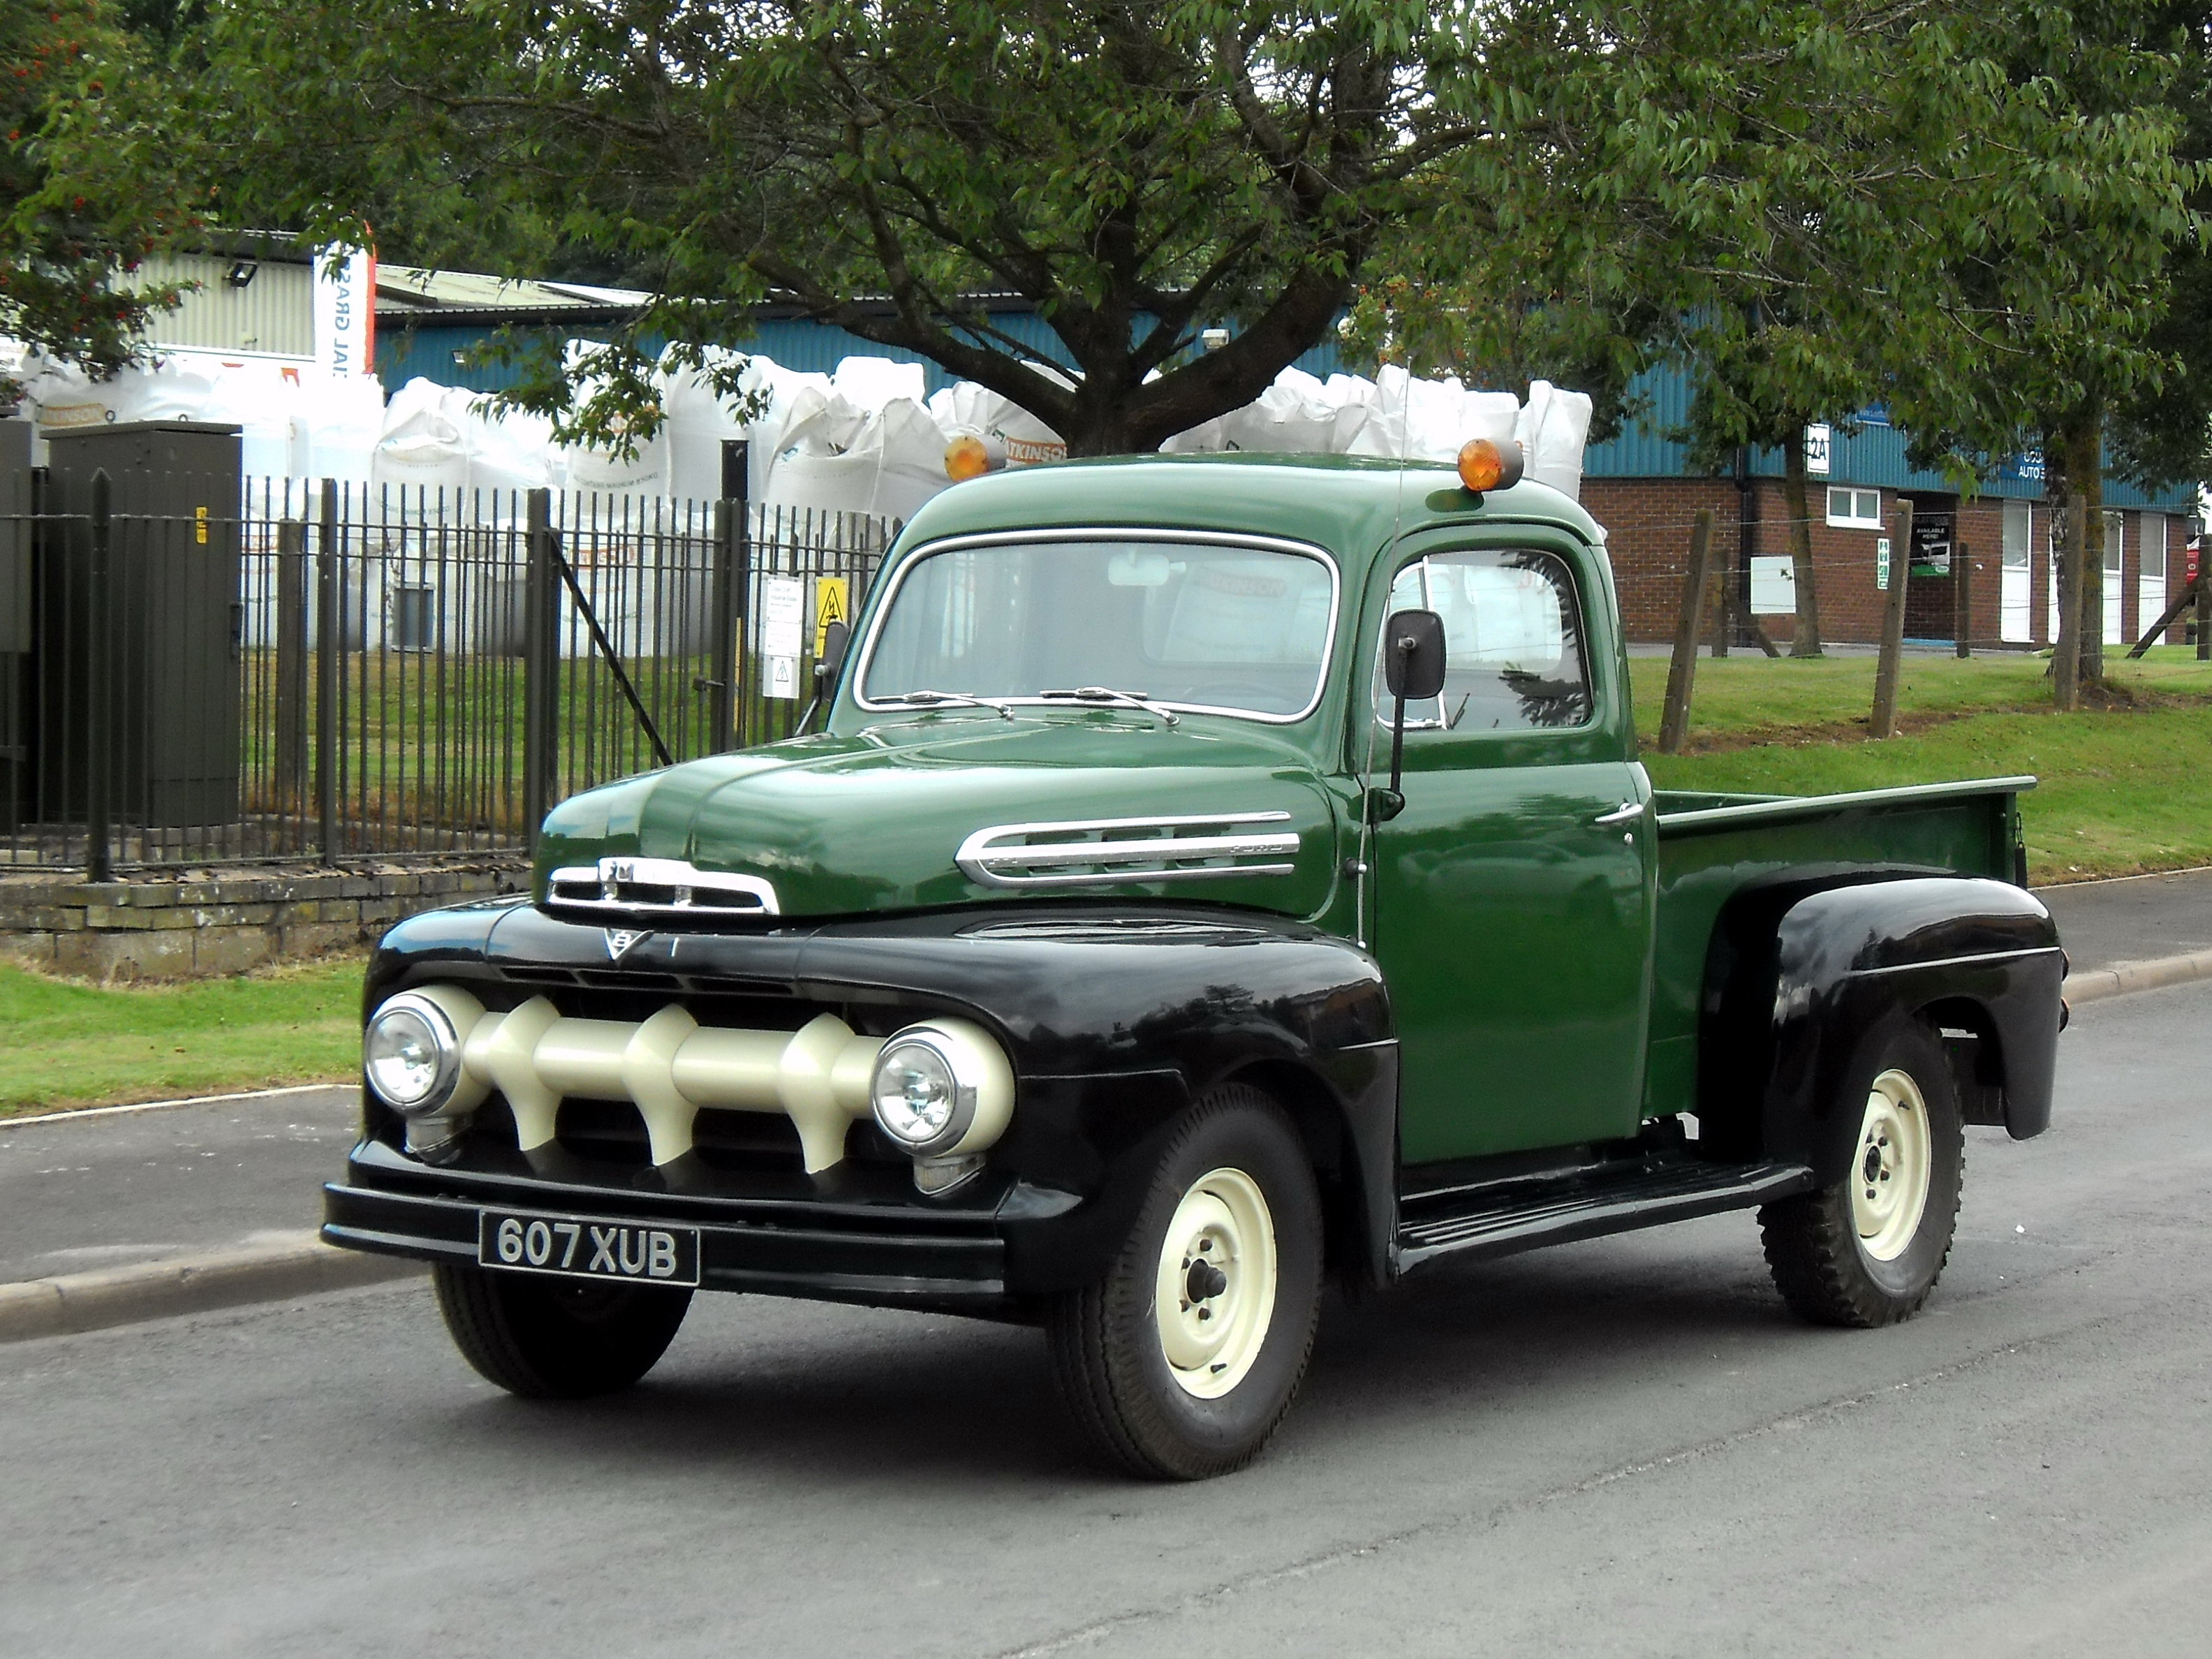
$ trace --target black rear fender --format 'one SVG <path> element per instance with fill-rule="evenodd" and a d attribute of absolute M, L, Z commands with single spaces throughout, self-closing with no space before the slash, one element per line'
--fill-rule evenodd
<path fill-rule="evenodd" d="M 2039 1133 L 2049 1124 L 2064 961 L 2049 911 L 2025 890 L 1996 881 L 1952 877 L 1910 877 L 1819 888 L 1788 884 L 1744 891 L 1725 909 L 1711 946 L 1700 1034 L 1700 1120 L 1705 1141 L 1717 1155 L 1804 1160 L 1824 1182 L 1841 1177 L 1856 1139 L 1859 1115 L 1844 1092 L 1887 1022 L 1902 1013 L 1943 1031 L 1969 1121 L 2001 1122 L 2016 1139 Z"/>

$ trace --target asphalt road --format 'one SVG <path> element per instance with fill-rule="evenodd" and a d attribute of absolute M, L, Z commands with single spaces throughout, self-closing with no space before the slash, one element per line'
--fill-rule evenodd
<path fill-rule="evenodd" d="M 360 1121 L 359 1088 L 350 1085 L 304 1093 L 255 1097 L 154 1110 L 0 1126 L 0 1283 L 156 1261 L 252 1240 L 261 1233 L 310 1230 L 321 1222 L 321 1183 L 339 1173 Z"/>
<path fill-rule="evenodd" d="M 2085 1007 L 2065 1041 L 2058 1123 L 2033 1144 L 1973 1130 L 1960 1243 L 1927 1315 L 1882 1334 L 1816 1332 L 1787 1318 L 1766 1285 L 1750 1218 L 1733 1216 L 1419 1278 L 1364 1307 L 1332 1306 L 1306 1394 L 1270 1453 L 1244 1474 L 1197 1486 L 1139 1486 L 1094 1473 L 1073 1455 L 1031 1334 L 949 1320 L 742 1298 L 703 1298 L 665 1364 L 629 1397 L 575 1408 L 522 1405 L 477 1382 L 450 1352 L 419 1283 L 0 1348 L 0 1654 L 61 1655 L 2202 1655 L 2212 1587 L 2212 986 L 2190 986 Z"/>

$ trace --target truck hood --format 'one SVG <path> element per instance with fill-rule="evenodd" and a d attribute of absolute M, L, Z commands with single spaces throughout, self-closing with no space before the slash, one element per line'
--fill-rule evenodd
<path fill-rule="evenodd" d="M 1265 730 L 1238 722 L 1189 718 L 1172 729 L 1105 711 L 1013 720 L 930 714 L 877 726 L 856 735 L 808 737 L 702 760 L 595 789 L 562 803 L 544 821 L 534 891 L 543 901 L 550 874 L 626 856 L 684 860 L 702 871 L 734 872 L 768 882 L 781 915 L 816 916 L 1050 896 L 1168 898 L 1255 907 L 1306 918 L 1328 905 L 1335 883 L 1335 817 L 1310 757 Z M 1153 836 L 1212 837 L 1218 850 L 1206 857 L 1085 864 L 1022 857 L 1023 847 Z M 1101 823 L 1118 828 L 1024 831 L 1019 826 Z M 971 839 L 994 829 L 1008 832 L 972 847 L 966 869 L 957 860 Z M 1158 872 L 1208 866 L 1235 872 L 1191 878 Z"/>

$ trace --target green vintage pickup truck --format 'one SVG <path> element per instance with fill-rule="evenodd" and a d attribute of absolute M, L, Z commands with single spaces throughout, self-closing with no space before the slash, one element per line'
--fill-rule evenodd
<path fill-rule="evenodd" d="M 1042 1327 L 1073 1419 L 1103 1455 L 1146 1476 L 1202 1478 L 1245 1463 L 1283 1419 L 1306 1367 L 1325 1280 L 1377 1288 L 1441 1259 L 1496 1255 L 1732 1209 L 1755 1209 L 1780 1295 L 1812 1322 L 1874 1327 L 1913 1314 L 1937 1281 L 1955 1226 L 1966 1123 L 2035 1135 L 2049 1119 L 2064 963 L 2048 912 L 2023 889 L 2017 777 L 1813 799 L 1656 793 L 1638 760 L 1620 615 L 1601 529 L 1577 504 L 1492 454 L 1484 472 L 1340 459 L 1150 459 L 1037 467 L 961 483 L 919 511 L 889 556 L 830 681 L 820 732 L 630 779 L 567 800 L 545 820 L 528 897 L 437 910 L 392 929 L 368 973 L 363 1133 L 325 1200 L 331 1243 L 429 1259 L 453 1339 L 484 1376 L 522 1395 L 581 1397 L 632 1384 L 672 1341 L 696 1288 L 962 1312 Z"/>

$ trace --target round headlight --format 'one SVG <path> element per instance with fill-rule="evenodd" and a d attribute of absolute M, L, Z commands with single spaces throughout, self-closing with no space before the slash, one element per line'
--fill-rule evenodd
<path fill-rule="evenodd" d="M 878 1055 L 871 1085 L 872 1107 L 876 1121 L 894 1143 L 919 1159 L 980 1152 L 1000 1138 L 1011 1117 L 1013 1089 L 1012 1071 L 1000 1048 L 982 1029 L 965 1021 L 945 1019 L 909 1027 L 889 1037 Z"/>
<path fill-rule="evenodd" d="M 404 992 L 384 1003 L 371 1018 L 363 1036 L 364 1072 L 369 1084 L 381 1101 L 406 1116 L 435 1113 L 453 1094 L 460 1071 L 460 1042 L 447 1013 L 428 998 Z"/>
<path fill-rule="evenodd" d="M 919 1032 L 887 1042 L 878 1060 L 872 1091 L 874 1115 L 887 1134 L 904 1148 L 920 1152 L 954 1144 L 972 1118 L 975 1102 L 974 1085 L 963 1086 L 955 1073 L 952 1060 L 931 1032 Z"/>

